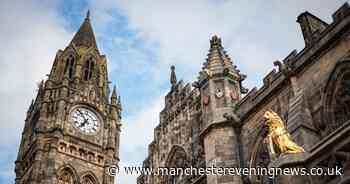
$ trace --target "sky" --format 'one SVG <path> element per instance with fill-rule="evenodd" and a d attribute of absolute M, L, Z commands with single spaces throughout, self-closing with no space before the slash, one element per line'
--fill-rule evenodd
<path fill-rule="evenodd" d="M 346 0 L 272 0 L 268 1 L 222 0 L 90 0 L 83 1 L 73 0 L 56 1 L 52 0 L 0 0 L 0 7 L 0 151 L 0 183 L 14 183 L 14 163 L 17 153 L 26 112 L 32 99 L 36 94 L 38 84 L 49 72 L 57 51 L 66 47 L 81 24 L 88 9 L 91 13 L 91 20 L 99 49 L 108 59 L 109 80 L 117 86 L 118 93 L 121 97 L 123 107 L 122 122 L 122 131 L 120 152 L 121 166 L 140 166 L 147 155 L 147 147 L 153 138 L 153 130 L 158 123 L 158 116 L 164 104 L 164 95 L 170 90 L 170 66 L 175 65 L 178 78 L 190 83 L 196 79 L 208 52 L 210 36 L 217 35 L 222 38 L 224 48 L 241 71 L 249 77 L 242 83 L 249 89 L 262 85 L 262 79 L 273 67 L 273 61 L 285 58 L 293 49 L 302 50 L 304 46 L 303 37 L 296 19 L 300 13 L 308 11 L 329 23 L 333 21 L 331 16 Z M 119 175 L 117 179 L 118 183 L 127 184 L 136 183 L 136 176 Z"/>

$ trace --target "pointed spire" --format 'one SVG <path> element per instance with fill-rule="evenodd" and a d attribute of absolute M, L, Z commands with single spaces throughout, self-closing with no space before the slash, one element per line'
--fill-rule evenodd
<path fill-rule="evenodd" d="M 117 105 L 121 108 L 121 98 L 122 97 L 118 96 L 118 101 Z"/>
<path fill-rule="evenodd" d="M 116 90 L 116 86 L 114 84 L 112 93 L 111 98 L 111 104 L 113 105 L 117 105 L 117 101 L 118 99 Z"/>
<path fill-rule="evenodd" d="M 111 99 L 115 98 L 116 99 L 117 99 L 116 86 L 115 84 L 113 87 L 112 96 L 111 94 Z"/>
<path fill-rule="evenodd" d="M 224 70 L 233 72 L 237 72 L 232 63 L 230 58 L 227 54 L 222 45 L 222 43 L 221 38 L 216 35 L 213 35 L 210 41 L 210 47 L 207 59 L 208 60 L 204 63 L 203 70 L 213 74 L 216 73 L 220 73 L 224 71 Z"/>
<path fill-rule="evenodd" d="M 97 46 L 95 37 L 90 21 L 90 11 L 88 10 L 84 21 L 77 32 L 74 36 L 71 42 L 72 43 L 73 43 L 78 47 L 83 46 L 88 48 L 93 47 L 95 47 L 97 50 Z"/>
<path fill-rule="evenodd" d="M 86 19 L 90 19 L 90 10 L 88 9 L 86 16 L 85 20 Z"/>
<path fill-rule="evenodd" d="M 175 72 L 175 67 L 173 64 L 171 67 L 171 71 L 170 82 L 172 86 L 175 86 L 177 84 L 177 80 Z"/>

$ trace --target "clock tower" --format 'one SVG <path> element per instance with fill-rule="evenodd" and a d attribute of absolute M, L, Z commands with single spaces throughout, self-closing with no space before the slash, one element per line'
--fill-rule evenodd
<path fill-rule="evenodd" d="M 37 96 L 32 102 L 27 112 L 17 159 L 15 163 L 16 184 L 113 184 L 115 179 L 106 172 L 109 166 L 119 164 L 119 139 L 121 123 L 121 105 L 115 87 L 110 95 L 106 57 L 99 52 L 90 22 L 89 11 L 83 23 L 67 47 L 57 52 L 52 68 L 47 80 L 40 82 Z"/>

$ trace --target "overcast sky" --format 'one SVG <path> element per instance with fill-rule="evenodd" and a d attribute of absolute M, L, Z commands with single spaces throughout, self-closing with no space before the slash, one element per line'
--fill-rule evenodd
<path fill-rule="evenodd" d="M 273 61 L 284 58 L 294 49 L 301 50 L 304 46 L 303 38 L 296 20 L 297 16 L 304 11 L 309 11 L 329 23 L 333 12 L 343 4 L 346 0 L 271 0 L 267 1 L 225 0 L 124 0 L 53 1 L 49 0 L 0 0 L 0 7 L 0 151 L 0 183 L 14 183 L 14 165 L 26 111 L 32 98 L 36 95 L 37 84 L 49 72 L 57 50 L 65 48 L 85 17 L 88 8 L 91 12 L 91 18 L 100 51 L 107 56 L 109 64 L 109 78 L 115 84 L 122 98 L 123 112 L 121 146 L 121 165 L 140 165 L 147 154 L 147 146 L 153 138 L 153 129 L 158 123 L 158 115 L 164 103 L 163 96 L 170 89 L 169 76 L 170 65 L 175 65 L 177 76 L 187 82 L 194 81 L 205 59 L 209 46 L 209 38 L 216 33 L 222 38 L 224 47 L 239 69 L 249 76 L 244 83 L 247 88 L 261 85 L 262 78 L 273 68 Z M 136 176 L 122 176 L 117 177 L 118 183 L 127 184 L 135 183 Z"/>

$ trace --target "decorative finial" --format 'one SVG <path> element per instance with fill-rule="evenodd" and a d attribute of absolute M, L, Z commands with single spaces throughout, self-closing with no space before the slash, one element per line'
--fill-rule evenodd
<path fill-rule="evenodd" d="M 210 42 L 211 47 L 216 46 L 217 46 L 221 47 L 221 38 L 215 34 L 214 34 L 211 39 Z"/>
<path fill-rule="evenodd" d="M 175 67 L 173 64 L 171 67 L 171 72 L 170 81 L 173 87 L 174 86 L 175 86 L 177 82 L 175 71 Z"/>
<path fill-rule="evenodd" d="M 111 98 L 113 98 L 117 99 L 116 86 L 115 84 L 113 87 L 113 89 L 112 93 Z"/>

